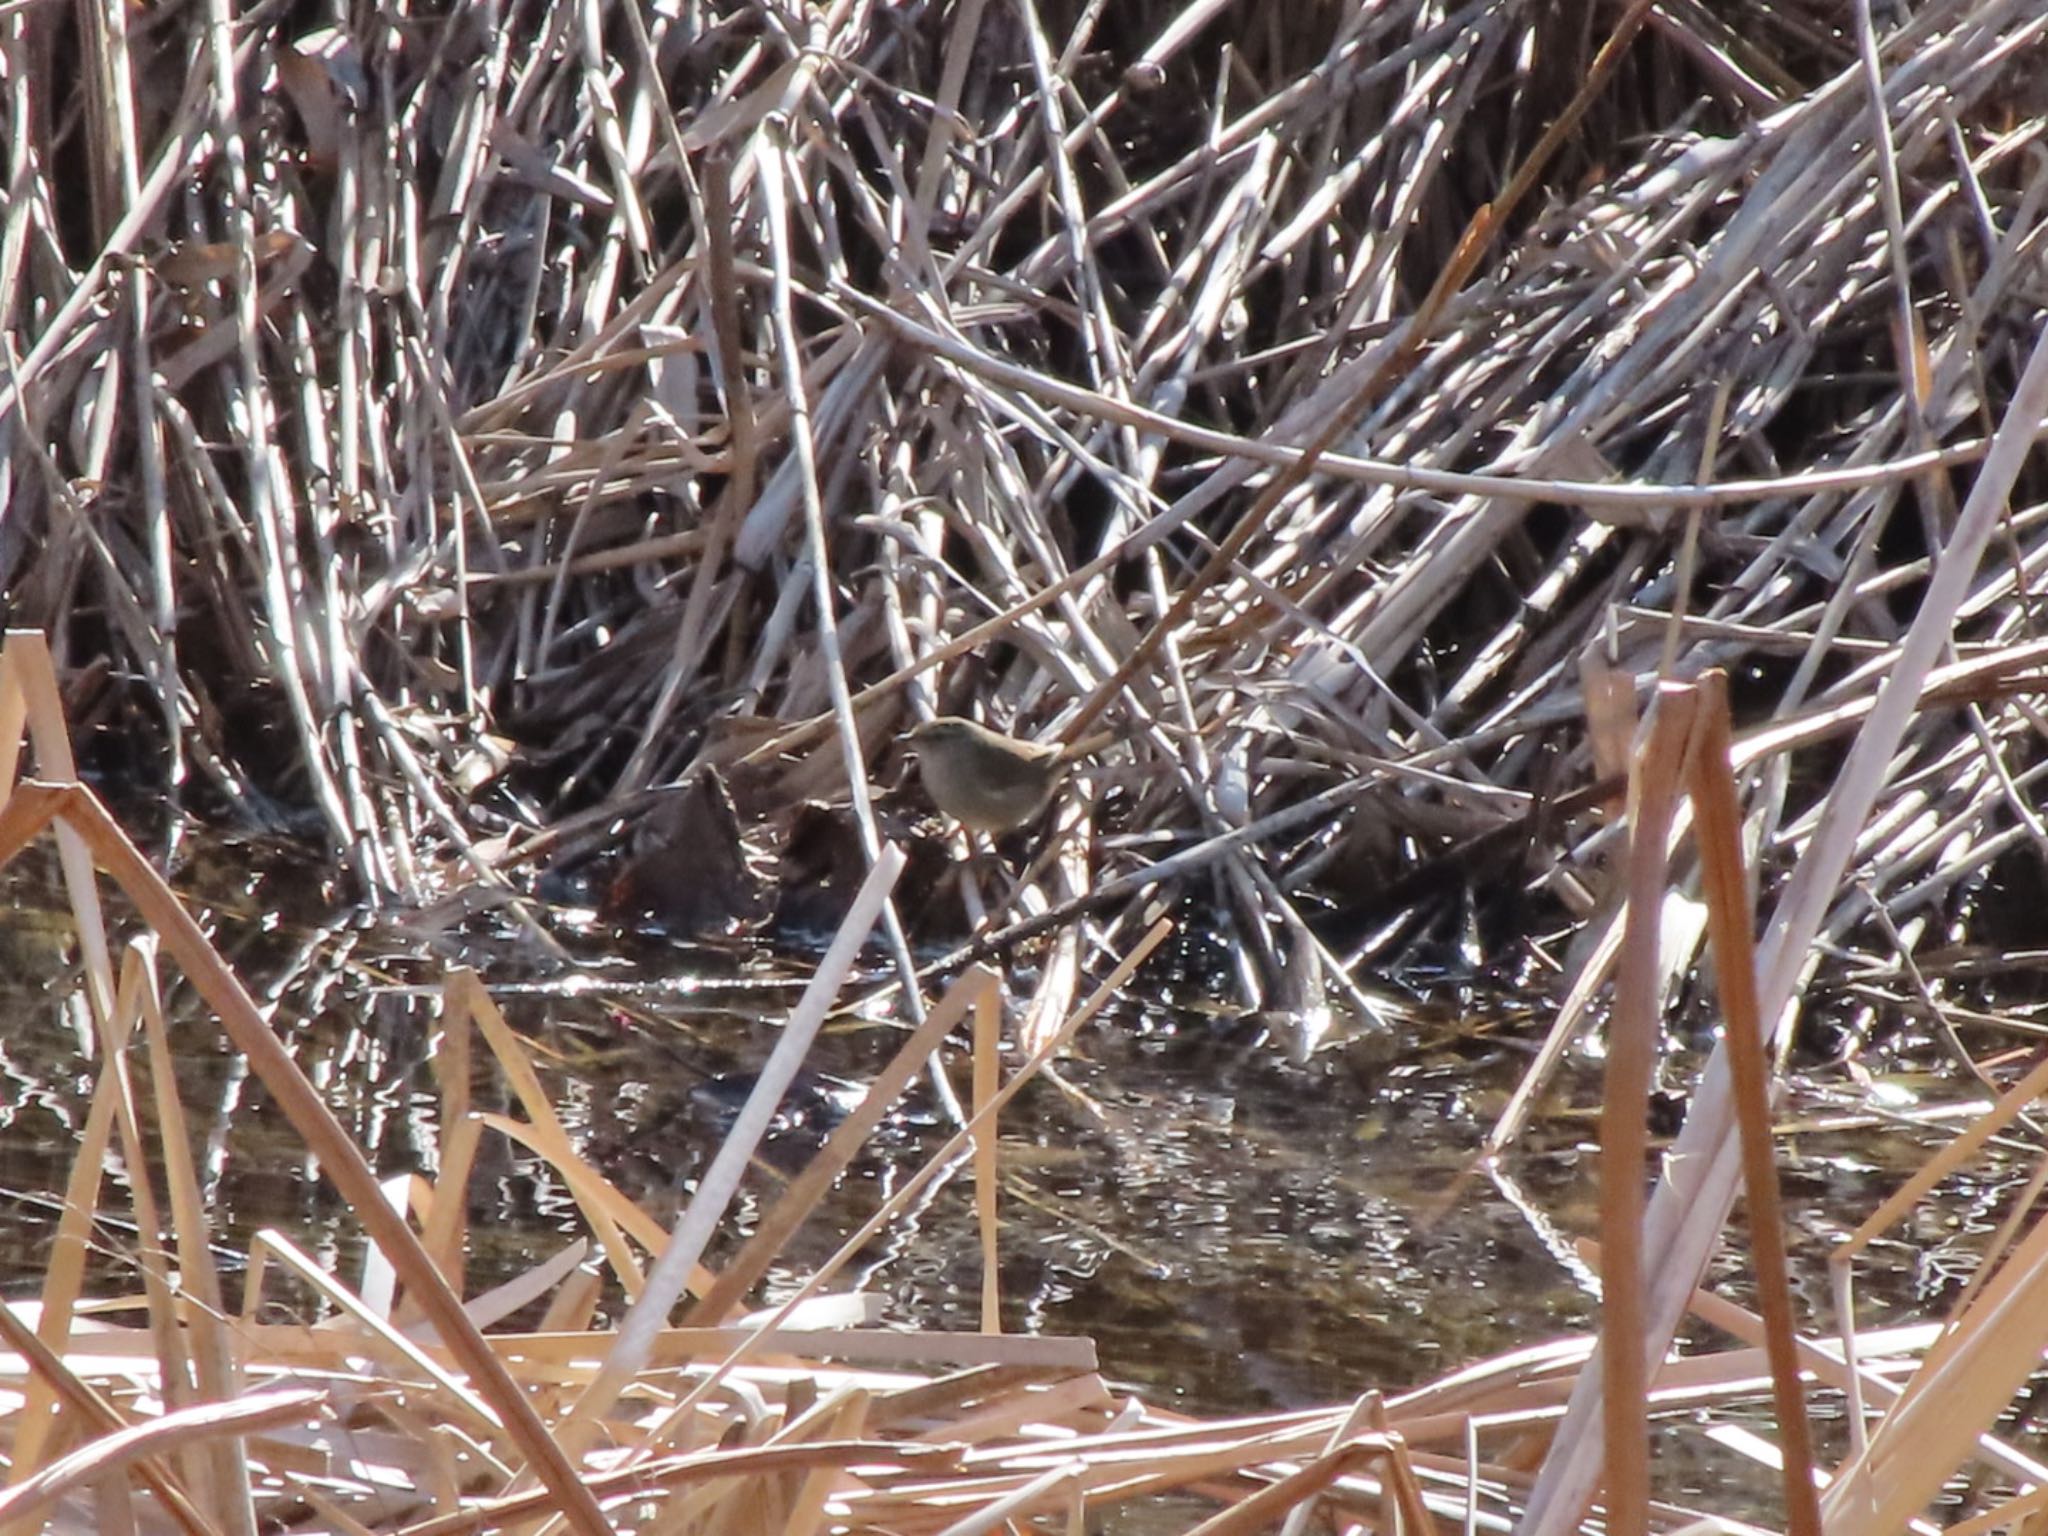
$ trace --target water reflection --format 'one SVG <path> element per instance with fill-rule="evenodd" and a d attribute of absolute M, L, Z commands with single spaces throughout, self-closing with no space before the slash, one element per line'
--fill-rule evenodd
<path fill-rule="evenodd" d="M 1470 1160 L 1527 1059 L 1513 1035 L 1450 1025 L 1396 1042 L 1353 1042 L 1299 1067 L 1253 1023 L 1156 1004 L 1112 1014 L 1081 1039 L 1076 1057 L 1023 1093 L 1003 1123 L 1003 1280 L 1007 1328 L 1094 1336 L 1106 1371 L 1159 1401 L 1219 1412 L 1323 1403 L 1418 1382 L 1465 1360 L 1584 1326 L 1593 1311 L 1587 1280 L 1568 1244 L 1594 1227 L 1590 1125 L 1566 1112 L 1543 1119 L 1509 1161 L 1511 1188 L 1471 1173 Z M 451 957 L 479 966 L 532 1048 L 551 1098 L 580 1153 L 664 1222 L 673 1221 L 770 1049 L 804 968 L 761 951 L 644 949 L 625 959 L 596 960 L 574 987 L 537 981 L 513 936 L 426 939 L 321 909 L 319 886 L 243 856 L 188 865 L 181 884 L 206 893 L 204 920 L 380 1172 L 436 1169 L 439 1095 L 430 1066 L 438 977 Z M 11 1294 L 25 1294 L 40 1275 L 93 1073 L 79 1053 L 75 965 L 48 858 L 34 851 L 8 871 L 8 1027 L 0 1033 L 0 1222 Z M 241 1254 L 258 1228 L 277 1225 L 349 1275 L 356 1241 L 348 1213 L 312 1173 L 288 1127 L 182 988 L 169 985 L 179 1084 L 223 1254 Z M 978 1316 L 978 1258 L 969 1181 L 959 1178 L 864 1253 L 854 1276 L 904 1323 L 972 1328 Z M 896 1021 L 875 1015 L 828 1028 L 707 1262 L 727 1256 L 903 1036 Z M 493 1285 L 584 1233 L 575 1203 L 552 1170 L 503 1137 L 487 1133 L 472 1183 L 471 1288 Z M 757 1300 L 775 1301 L 835 1249 L 943 1139 L 945 1128 L 920 1084 L 875 1135 L 819 1215 L 789 1243 Z M 102 1288 L 130 1288 L 135 1235 L 108 1219 L 96 1231 Z M 476 1051 L 475 1108 L 516 1112 L 487 1052 Z M 1586 1064 L 1553 1092 L 1557 1109 L 1593 1104 L 1597 1081 Z M 1829 1199 L 1823 1163 L 1794 1164 L 1792 1194 Z M 1818 1248 L 1831 1224 L 1799 1217 Z"/>

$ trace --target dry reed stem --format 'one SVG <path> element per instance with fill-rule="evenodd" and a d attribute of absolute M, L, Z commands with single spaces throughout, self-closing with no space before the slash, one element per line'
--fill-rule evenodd
<path fill-rule="evenodd" d="M 714 1323 L 729 1315 L 766 1272 L 790 1238 L 849 1165 L 871 1133 L 971 1007 L 979 1014 L 995 1005 L 999 979 L 984 968 L 976 968 L 961 976 L 920 1023 L 889 1063 L 870 1082 L 862 1098 L 775 1205 L 760 1218 L 749 1241 L 718 1274 L 710 1287 L 685 1315 L 685 1325 Z"/>
<path fill-rule="evenodd" d="M 1757 1009 L 1752 907 L 1742 851 L 1739 798 L 1732 774 L 1726 676 L 1716 669 L 1698 684 L 1697 722 L 1689 760 L 1688 790 L 1696 811 L 1704 896 L 1742 1147 L 1750 1253 L 1770 1357 L 1790 1536 L 1820 1536 L 1810 1431 L 1795 1349 L 1796 1328 L 1774 1154 L 1770 1068 L 1765 1052 L 1768 1029 Z"/>
<path fill-rule="evenodd" d="M 1669 849 L 1697 718 L 1697 702 L 1692 689 L 1666 684 L 1646 724 L 1647 739 L 1630 775 L 1625 923 L 1615 976 L 1601 1119 L 1602 1345 L 1599 1351 L 1605 1408 L 1602 1433 L 1608 1459 L 1604 1520 L 1618 1532 L 1639 1533 L 1647 1527 L 1649 1495 L 1648 1392 L 1655 1359 L 1646 1360 L 1639 1342 L 1646 1336 L 1643 1219 L 1649 1099 L 1662 1014 L 1660 940 L 1665 935 Z"/>
<path fill-rule="evenodd" d="M 580 1456 L 617 1396 L 638 1373 L 664 1321 L 680 1299 L 686 1283 L 727 1208 L 747 1164 L 872 929 L 904 864 L 901 853 L 891 848 L 874 864 L 756 1083 L 735 1124 L 701 1179 L 687 1209 L 661 1250 L 644 1289 L 622 1321 L 603 1368 L 556 1430 L 559 1441 Z"/>
<path fill-rule="evenodd" d="M 992 978 L 981 986 L 975 1002 L 972 1041 L 972 1103 L 975 1120 L 982 1126 L 972 1138 L 976 1217 L 979 1236 L 982 1277 L 980 1303 L 981 1328 L 984 1333 L 1001 1333 L 998 1237 L 998 1135 L 995 1117 L 987 1110 L 998 1088 L 1001 1066 L 1001 998 Z"/>

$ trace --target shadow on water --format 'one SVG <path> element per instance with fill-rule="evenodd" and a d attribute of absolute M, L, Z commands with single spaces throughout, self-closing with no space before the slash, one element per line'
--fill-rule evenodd
<path fill-rule="evenodd" d="M 1587 1326 L 1593 1286 L 1571 1245 L 1595 1230 L 1597 1062 L 1577 1060 L 1533 1129 L 1494 1172 L 1475 1171 L 1473 1155 L 1523 1070 L 1540 1024 L 1444 1028 L 1397 1042 L 1349 1043 L 1299 1066 L 1253 1026 L 1202 1010 L 1125 1006 L 1096 1025 L 1052 1079 L 1032 1084 L 1002 1123 L 1004 1327 L 1095 1337 L 1106 1373 L 1163 1403 L 1216 1413 L 1323 1403 L 1426 1380 L 1471 1359 Z M 650 951 L 592 966 L 571 989 L 527 975 L 510 940 L 463 949 L 533 1047 L 549 1091 L 578 1149 L 650 1212 L 671 1223 L 773 1044 L 809 966 L 756 951 Z M 323 909 L 318 878 L 274 851 L 221 843 L 190 859 L 177 882 L 381 1174 L 434 1169 L 439 1099 L 428 1059 L 447 944 Z M 34 850 L 6 873 L 6 978 L 0 1034 L 0 1231 L 10 1295 L 32 1293 L 46 1258 L 94 1070 L 80 1050 L 76 954 L 52 859 Z M 169 977 L 180 1084 L 224 1261 L 236 1262 L 258 1229 L 281 1228 L 345 1277 L 353 1273 L 354 1227 L 266 1096 Z M 956 1177 L 865 1254 L 846 1280 L 886 1299 L 890 1322 L 974 1328 L 980 1271 L 968 1179 Z M 892 1020 L 849 1020 L 825 1032 L 709 1261 L 728 1255 L 865 1080 L 902 1040 Z M 473 1190 L 472 1286 L 495 1284 L 583 1234 L 574 1202 L 552 1171 L 504 1138 L 488 1134 Z M 941 1141 L 946 1131 L 921 1088 L 883 1126 L 817 1217 L 790 1243 L 756 1301 L 775 1301 L 836 1247 Z M 1842 1228 L 1830 1213 L 1840 1177 L 1924 1156 L 1927 1133 L 1886 1139 L 1818 1131 L 1788 1146 L 1795 1233 L 1817 1257 Z M 95 1232 L 102 1289 L 132 1288 L 135 1234 L 107 1219 Z M 477 1107 L 511 1109 L 486 1052 L 479 1051 Z"/>

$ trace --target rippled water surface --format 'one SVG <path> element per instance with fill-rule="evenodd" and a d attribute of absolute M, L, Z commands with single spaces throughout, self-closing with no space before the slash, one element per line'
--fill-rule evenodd
<path fill-rule="evenodd" d="M 1022 1094 L 1003 1122 L 1002 1274 L 1007 1329 L 1093 1336 L 1106 1372 L 1159 1402 L 1216 1412 L 1331 1402 L 1421 1381 L 1484 1355 L 1584 1327 L 1592 1314 L 1591 1281 L 1572 1244 L 1595 1230 L 1597 1062 L 1574 1059 L 1515 1152 L 1487 1171 L 1473 1157 L 1540 1038 L 1541 1019 L 1449 1020 L 1339 1045 L 1301 1067 L 1254 1023 L 1160 1000 L 1190 989 L 1161 969 L 1080 1040 L 1073 1058 Z M 428 1058 L 439 1015 L 435 984 L 451 957 L 478 967 L 530 1045 L 577 1148 L 634 1198 L 671 1221 L 770 1049 L 810 962 L 756 950 L 693 951 L 592 939 L 570 986 L 514 934 L 461 942 L 327 909 L 318 872 L 272 849 L 218 845 L 181 865 L 177 881 L 334 1108 L 385 1174 L 436 1168 L 439 1101 Z M 33 851 L 8 872 L 6 1022 L 0 1033 L 0 1207 L 13 1294 L 33 1293 L 95 1071 L 79 1050 L 75 944 L 49 857 Z M 279 1226 L 348 1275 L 354 1229 L 215 1027 L 171 979 L 180 1090 L 209 1186 L 219 1252 L 232 1265 L 260 1227 Z M 865 1254 L 848 1280 L 885 1299 L 890 1320 L 930 1327 L 975 1327 L 980 1284 L 969 1180 L 956 1178 Z M 490 1134 L 473 1188 L 472 1290 L 519 1271 L 583 1232 L 574 1204 L 551 1169 Z M 847 1083 L 870 1076 L 902 1041 L 900 1022 L 875 1016 L 831 1026 L 710 1261 L 717 1263 L 833 1123 Z M 1786 1144 L 1795 1236 L 1816 1256 L 1844 1225 L 1836 1214 L 1925 1155 L 1927 1133 L 1815 1130 Z M 923 1087 L 886 1124 L 763 1288 L 772 1301 L 828 1254 L 944 1139 L 945 1127 Z M 96 1230 L 102 1289 L 132 1286 L 133 1233 L 110 1216 Z M 506 1108 L 504 1087 L 480 1048 L 474 1084 L 479 1108 Z M 1803 1112 L 1825 1110 L 1825 1074 L 1804 1085 Z M 1944 1280 L 1901 1273 L 1902 1289 Z"/>

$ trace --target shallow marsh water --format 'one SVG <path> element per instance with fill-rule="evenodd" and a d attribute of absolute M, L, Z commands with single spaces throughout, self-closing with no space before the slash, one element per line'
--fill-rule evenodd
<path fill-rule="evenodd" d="M 1575 1059 L 1532 1129 L 1495 1171 L 1475 1170 L 1474 1153 L 1524 1069 L 1542 1021 L 1523 1017 L 1340 1045 L 1300 1067 L 1254 1024 L 1160 1003 L 1122 1006 L 1081 1037 L 1074 1057 L 1022 1096 L 1002 1123 L 1005 1329 L 1093 1336 L 1105 1373 L 1155 1402 L 1214 1414 L 1328 1403 L 1425 1381 L 1473 1359 L 1587 1327 L 1593 1284 L 1571 1245 L 1596 1230 L 1598 1061 Z M 578 1150 L 665 1221 L 672 1220 L 767 1052 L 809 963 L 760 951 L 638 946 L 628 958 L 592 959 L 571 986 L 538 976 L 516 941 L 451 943 L 324 909 L 317 876 L 271 850 L 220 845 L 182 867 L 177 883 L 382 1174 L 435 1168 L 439 1097 L 429 1064 L 440 974 L 451 955 L 479 968 L 532 1050 Z M 0 999 L 0 1231 L 10 1296 L 34 1294 L 94 1073 L 78 1048 L 75 952 L 52 859 L 33 851 L 4 874 L 8 987 Z M 171 987 L 180 1087 L 207 1183 L 217 1251 L 232 1265 L 261 1227 L 279 1226 L 347 1278 L 357 1255 L 352 1223 L 190 995 Z M 979 1270 L 969 1180 L 956 1178 L 869 1250 L 844 1281 L 885 1299 L 887 1322 L 938 1328 L 976 1326 Z M 1786 1143 L 1785 1180 L 1812 1300 L 1824 1249 L 1923 1156 L 1939 1131 L 1815 1131 Z M 472 1190 L 471 1290 L 514 1275 L 583 1233 L 576 1207 L 553 1172 L 501 1137 L 489 1136 Z M 835 1248 L 944 1137 L 922 1089 L 881 1129 L 820 1214 L 791 1242 L 758 1299 L 771 1302 Z M 900 1027 L 881 1020 L 831 1027 L 812 1057 L 817 1072 L 770 1141 L 711 1262 L 752 1227 L 778 1175 L 799 1167 L 833 1117 L 833 1078 L 862 1081 L 896 1048 Z M 97 1228 L 101 1292 L 133 1288 L 133 1236 L 112 1214 Z M 1953 1283 L 1922 1254 L 1901 1254 L 1898 1297 Z M 1801 1110 L 1818 1112 L 1847 1083 L 1823 1074 L 1802 1081 Z M 506 1108 L 507 1094 L 479 1049 L 477 1107 Z M 274 1292 L 282 1314 L 314 1303 L 286 1289 Z M 1998 1171 L 1982 1177 L 1986 1206 L 2005 1182 Z"/>

